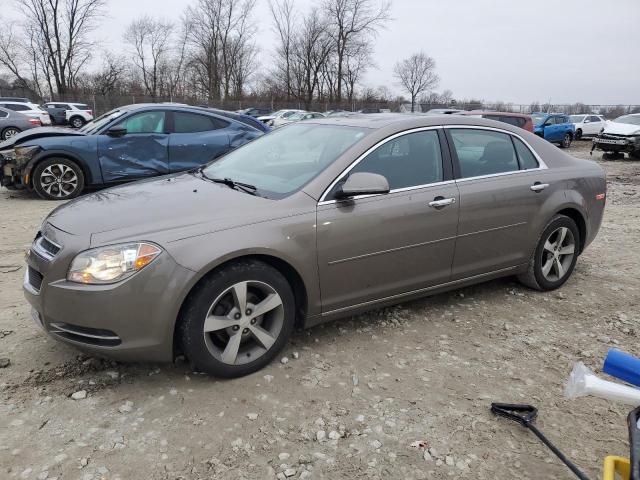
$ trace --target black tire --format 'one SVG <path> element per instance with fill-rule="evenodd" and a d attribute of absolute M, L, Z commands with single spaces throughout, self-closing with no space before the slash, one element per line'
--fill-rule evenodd
<path fill-rule="evenodd" d="M 68 200 L 76 197 L 84 190 L 84 175 L 81 168 L 73 161 L 65 158 L 51 157 L 40 162 L 33 171 L 31 181 L 33 188 L 40 197 L 47 200 Z M 59 177 L 61 181 L 57 182 L 58 178 L 44 172 L 60 173 Z M 74 184 L 71 180 L 75 174 L 76 180 Z M 51 182 L 46 181 L 53 178 Z M 66 181 L 70 183 L 62 183 Z"/>
<path fill-rule="evenodd" d="M 253 260 L 243 260 L 231 264 L 213 272 L 203 279 L 189 295 L 181 314 L 178 334 L 182 351 L 194 370 L 205 372 L 216 377 L 233 378 L 247 375 L 261 369 L 272 361 L 285 346 L 294 328 L 296 307 L 294 294 L 290 285 L 286 279 L 280 272 L 264 262 Z M 281 328 L 272 346 L 254 360 L 246 363 L 233 365 L 222 361 L 212 354 L 205 339 L 204 329 L 205 320 L 214 302 L 230 288 L 240 282 L 253 282 L 260 282 L 268 285 L 281 297 L 283 318 Z"/>
<path fill-rule="evenodd" d="M 560 148 L 570 148 L 573 138 L 571 134 L 570 133 L 566 133 L 563 138 L 563 141 L 559 144 Z"/>
<path fill-rule="evenodd" d="M 640 150 L 635 150 L 629 153 L 630 158 L 632 158 L 636 160 L 640 160 Z"/>
<path fill-rule="evenodd" d="M 78 116 L 75 116 L 70 118 L 70 125 L 74 128 L 78 129 L 85 125 L 85 121 L 82 117 Z"/>
<path fill-rule="evenodd" d="M 0 136 L 0 139 L 4 141 L 8 139 L 14 135 L 21 132 L 20 128 L 14 127 L 6 127 L 2 132 Z"/>
<path fill-rule="evenodd" d="M 577 129 L 575 133 L 575 140 L 581 140 L 582 138 L 582 131 L 581 129 Z"/>
<path fill-rule="evenodd" d="M 581 240 L 579 230 L 575 222 L 570 218 L 564 215 L 555 215 L 548 223 L 542 232 L 539 238 L 535 249 L 530 259 L 527 272 L 522 274 L 517 277 L 520 282 L 526 286 L 536 290 L 547 291 L 556 289 L 563 285 L 570 277 L 575 266 L 579 253 L 579 248 Z M 574 253 L 562 277 L 556 280 L 549 280 L 543 273 L 543 255 L 549 254 L 545 250 L 545 244 L 561 226 L 567 228 L 573 236 L 575 246 Z"/>

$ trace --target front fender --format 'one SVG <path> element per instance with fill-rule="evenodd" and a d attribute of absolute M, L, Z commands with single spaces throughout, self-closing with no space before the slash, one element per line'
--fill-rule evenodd
<path fill-rule="evenodd" d="M 95 157 L 95 149 L 93 152 L 88 146 L 84 146 L 85 153 L 79 149 L 71 149 L 55 148 L 51 149 L 43 148 L 31 159 L 24 169 L 23 178 L 23 183 L 31 188 L 31 177 L 34 169 L 40 162 L 48 158 L 55 157 L 61 157 L 66 158 L 75 162 L 79 165 L 82 170 L 85 177 L 85 185 L 90 185 L 102 183 L 102 176 Z"/>

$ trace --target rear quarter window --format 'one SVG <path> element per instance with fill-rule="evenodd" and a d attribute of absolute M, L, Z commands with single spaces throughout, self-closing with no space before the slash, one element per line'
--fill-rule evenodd
<path fill-rule="evenodd" d="M 534 169 L 539 167 L 539 163 L 529 148 L 519 139 L 512 136 L 520 164 L 520 168 L 523 170 Z"/>

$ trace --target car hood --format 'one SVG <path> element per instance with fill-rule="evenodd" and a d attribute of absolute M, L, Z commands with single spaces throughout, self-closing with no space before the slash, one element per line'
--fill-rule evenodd
<path fill-rule="evenodd" d="M 605 127 L 604 132 L 605 133 L 623 135 L 631 135 L 635 132 L 640 131 L 640 125 L 636 125 L 632 124 L 611 122 Z"/>
<path fill-rule="evenodd" d="M 44 137 L 63 136 L 85 136 L 86 134 L 79 131 L 67 128 L 47 127 L 38 127 L 24 131 L 13 136 L 0 144 L 0 150 L 7 149 L 26 142 L 32 140 Z"/>
<path fill-rule="evenodd" d="M 279 218 L 293 214 L 282 202 L 252 195 L 202 179 L 198 174 L 183 173 L 133 183 L 100 191 L 77 199 L 55 209 L 46 220 L 60 230 L 76 235 L 91 235 L 91 246 L 119 241 L 146 240 L 161 243 Z"/>

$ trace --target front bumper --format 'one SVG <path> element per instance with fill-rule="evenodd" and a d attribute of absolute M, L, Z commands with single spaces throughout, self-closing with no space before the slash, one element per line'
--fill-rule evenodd
<path fill-rule="evenodd" d="M 177 264 L 165 251 L 149 265 L 133 276 L 121 282 L 109 285 L 85 285 L 67 281 L 66 273 L 75 254 L 89 247 L 88 238 L 84 239 L 66 233 L 48 224 L 43 230 L 43 236 L 50 243 L 61 248 L 54 256 L 36 240 L 26 256 L 27 268 L 23 288 L 25 297 L 32 306 L 32 317 L 41 328 L 54 339 L 70 344 L 85 351 L 125 361 L 171 361 L 173 357 L 173 333 L 181 301 L 180 293 L 193 276 L 193 272 Z"/>
<path fill-rule="evenodd" d="M 624 136 L 601 134 L 593 138 L 592 150 L 596 149 L 604 151 L 621 152 L 631 153 L 636 151 L 640 151 L 640 136 Z"/>

